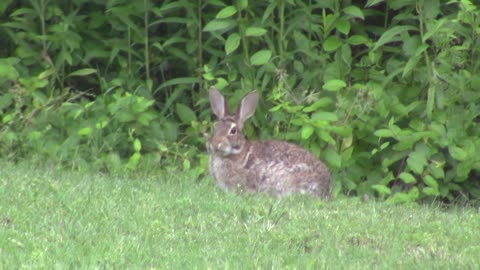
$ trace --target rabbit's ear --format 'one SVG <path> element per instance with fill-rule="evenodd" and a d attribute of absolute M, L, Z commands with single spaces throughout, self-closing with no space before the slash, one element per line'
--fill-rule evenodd
<path fill-rule="evenodd" d="M 240 130 L 243 129 L 243 125 L 245 121 L 253 115 L 255 111 L 259 97 L 258 92 L 254 91 L 248 94 L 242 99 L 240 104 L 237 109 L 236 116 L 236 120 Z"/>
<path fill-rule="evenodd" d="M 225 98 L 215 87 L 211 87 L 209 93 L 209 99 L 212 111 L 213 111 L 216 116 L 220 119 L 222 119 L 230 115 L 230 114 L 227 102 Z"/>

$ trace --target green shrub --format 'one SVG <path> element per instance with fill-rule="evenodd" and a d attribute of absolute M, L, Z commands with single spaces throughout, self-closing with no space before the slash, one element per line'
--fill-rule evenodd
<path fill-rule="evenodd" d="M 71 2 L 34 0 L 30 1 L 8 1 L 0 5 L 0 34 L 5 37 L 0 44 L 5 49 L 0 54 L 0 116 L 2 120 L 0 147 L 1 155 L 9 159 L 35 156 L 61 162 L 67 166 L 91 166 L 109 169 L 130 168 L 159 164 L 163 166 L 194 170 L 193 177 L 206 173 L 205 135 L 212 117 L 208 105 L 206 89 L 213 85 L 225 92 L 234 105 L 246 92 L 256 89 L 263 95 L 254 121 L 245 128 L 248 137 L 254 139 L 278 138 L 300 143 L 327 162 L 334 175 L 336 194 L 375 196 L 393 202 L 408 202 L 439 199 L 449 201 L 480 198 L 480 158 L 475 155 L 480 147 L 480 94 L 476 91 L 480 82 L 480 38 L 480 15 L 477 5 L 467 0 L 445 2 L 438 0 L 406 1 L 306 1 L 282 0 L 265 2 L 241 0 L 230 4 L 215 0 L 195 1 L 126 1 L 104 2 L 83 0 Z"/>

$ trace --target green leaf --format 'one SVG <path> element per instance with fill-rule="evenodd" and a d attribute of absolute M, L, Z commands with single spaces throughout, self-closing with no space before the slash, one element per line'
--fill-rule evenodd
<path fill-rule="evenodd" d="M 359 45 L 368 44 L 369 42 L 369 41 L 368 37 L 361 35 L 352 35 L 346 40 L 347 42 L 348 43 L 352 45 Z"/>
<path fill-rule="evenodd" d="M 0 116 L 2 111 L 2 110 L 6 108 L 12 104 L 14 103 L 14 96 L 10 93 L 8 92 L 1 95 L 0 96 Z"/>
<path fill-rule="evenodd" d="M 299 31 L 295 31 L 293 34 L 294 45 L 296 48 L 296 50 L 301 51 L 307 53 L 310 51 L 312 45 L 309 39 L 309 38 Z"/>
<path fill-rule="evenodd" d="M 364 20 L 364 15 L 361 9 L 356 6 L 352 6 L 354 5 L 344 8 L 343 11 L 344 13 L 356 18 L 358 18 Z"/>
<path fill-rule="evenodd" d="M 204 28 L 203 31 L 207 32 L 224 31 L 225 31 L 235 26 L 236 25 L 236 21 L 231 19 L 225 19 L 219 20 L 218 18 L 207 23 Z"/>
<path fill-rule="evenodd" d="M 351 26 L 349 20 L 345 19 L 341 19 L 337 21 L 335 25 L 336 29 L 341 33 L 347 35 L 349 34 Z"/>
<path fill-rule="evenodd" d="M 216 78 L 215 77 L 212 73 L 206 73 L 202 74 L 202 77 L 207 81 L 212 81 Z"/>
<path fill-rule="evenodd" d="M 449 150 L 450 155 L 455 159 L 459 161 L 464 161 L 468 158 L 468 154 L 466 151 L 459 147 L 455 146 L 450 146 L 448 150 Z"/>
<path fill-rule="evenodd" d="M 428 32 L 425 33 L 422 37 L 422 42 L 424 42 L 425 43 L 428 39 L 439 31 L 442 31 L 443 28 L 445 23 L 446 23 L 450 20 L 446 17 L 445 17 L 438 20 L 432 20 L 432 23 L 436 23 L 434 27 L 429 27 Z"/>
<path fill-rule="evenodd" d="M 161 143 L 157 144 L 157 148 L 162 152 L 168 152 L 169 148 L 163 144 L 159 144 Z"/>
<path fill-rule="evenodd" d="M 421 37 L 418 35 L 410 35 L 410 36 L 403 40 L 403 42 L 402 49 L 406 57 L 411 57 L 415 55 L 419 55 L 422 54 L 423 50 L 419 51 L 419 47 L 424 46 L 428 44 L 422 44 Z"/>
<path fill-rule="evenodd" d="M 419 189 L 415 186 L 413 187 L 412 187 L 408 193 L 409 196 L 414 200 L 418 199 L 420 195 L 420 193 Z"/>
<path fill-rule="evenodd" d="M 325 151 L 325 159 L 329 165 L 330 164 L 332 167 L 336 168 L 340 168 L 341 166 L 341 158 L 339 154 L 338 156 L 338 153 L 328 148 Z"/>
<path fill-rule="evenodd" d="M 32 95 L 35 99 L 35 101 L 37 101 L 41 104 L 46 104 L 48 101 L 48 97 L 42 91 L 36 90 L 34 91 L 33 91 Z"/>
<path fill-rule="evenodd" d="M 406 184 L 413 184 L 417 182 L 416 178 L 411 174 L 407 172 L 402 172 L 399 176 L 399 178 L 403 180 Z"/>
<path fill-rule="evenodd" d="M 35 14 L 35 10 L 30 8 L 19 8 L 14 10 L 9 16 L 13 18 L 14 17 L 18 16 L 19 17 L 23 15 L 33 15 Z"/>
<path fill-rule="evenodd" d="M 376 43 L 372 51 L 374 51 L 385 44 L 390 42 L 397 41 L 400 39 L 396 37 L 400 34 L 409 31 L 413 31 L 413 30 L 417 31 L 419 30 L 415 27 L 411 26 L 395 26 L 384 32 L 383 34 Z"/>
<path fill-rule="evenodd" d="M 176 1 L 169 3 L 165 1 L 165 3 L 164 1 L 159 9 L 158 7 L 158 11 L 157 14 L 161 16 L 162 14 L 163 16 L 162 12 L 164 12 L 176 9 L 180 9 L 185 8 L 185 4 L 186 5 L 184 1 Z M 154 12 L 156 12 L 155 10 Z"/>
<path fill-rule="evenodd" d="M 323 44 L 323 47 L 325 51 L 330 52 L 334 51 L 339 48 L 342 44 L 341 40 L 339 40 L 339 38 L 335 36 L 329 36 L 325 41 Z"/>
<path fill-rule="evenodd" d="M 304 71 L 304 66 L 302 62 L 297 60 L 294 60 L 294 67 L 295 71 L 299 73 L 303 73 Z"/>
<path fill-rule="evenodd" d="M 430 19 L 434 19 L 440 12 L 440 1 L 438 0 L 424 0 L 423 3 L 423 11 L 425 18 Z"/>
<path fill-rule="evenodd" d="M 73 72 L 68 75 L 67 77 L 78 76 L 84 76 L 92 74 L 97 72 L 96 69 L 90 68 L 85 68 Z"/>
<path fill-rule="evenodd" d="M 321 139 L 322 140 L 332 145 L 336 145 L 336 141 L 331 135 L 329 132 L 322 130 L 321 130 L 318 132 Z"/>
<path fill-rule="evenodd" d="M 144 112 L 154 104 L 156 102 L 153 100 L 146 99 L 142 96 L 138 96 L 140 97 L 136 97 L 136 102 L 132 103 L 131 107 L 133 112 L 136 113 L 142 113 Z"/>
<path fill-rule="evenodd" d="M 364 6 L 366 7 L 370 7 L 382 2 L 386 1 L 384 0 L 368 0 L 366 5 Z"/>
<path fill-rule="evenodd" d="M 430 84 L 428 90 L 428 94 L 427 99 L 426 110 L 427 116 L 430 120 L 432 115 L 435 103 L 435 97 L 436 91 L 435 84 Z"/>
<path fill-rule="evenodd" d="M 456 175 L 455 181 L 458 182 L 462 182 L 468 179 L 468 176 L 472 170 L 473 163 L 472 160 L 466 160 L 468 161 L 461 162 L 457 165 L 455 169 Z"/>
<path fill-rule="evenodd" d="M 14 67 L 10 65 L 5 63 L 5 64 L 0 62 L 0 78 L 5 78 L 12 81 L 17 79 L 19 77 L 19 73 L 17 71 Z"/>
<path fill-rule="evenodd" d="M 83 128 L 78 131 L 78 135 L 83 136 L 87 136 L 91 134 L 92 133 L 92 129 L 90 127 L 87 127 Z"/>
<path fill-rule="evenodd" d="M 429 196 L 436 196 L 440 195 L 439 191 L 434 189 L 435 188 L 429 187 L 424 187 L 422 190 L 423 193 Z"/>
<path fill-rule="evenodd" d="M 184 104 L 178 103 L 176 105 L 176 112 L 182 123 L 190 125 L 192 121 L 196 121 L 196 116 L 193 110 Z"/>
<path fill-rule="evenodd" d="M 303 140 L 305 140 L 309 138 L 313 133 L 314 132 L 314 128 L 312 126 L 308 125 L 302 127 L 301 135 Z"/>
<path fill-rule="evenodd" d="M 423 179 L 425 184 L 426 184 L 434 189 L 438 191 L 439 185 L 437 181 L 431 176 L 430 175 L 426 175 Z"/>
<path fill-rule="evenodd" d="M 415 68 L 418 62 L 422 57 L 421 56 L 417 56 L 415 57 L 411 57 L 408 61 L 403 70 L 402 77 L 402 78 L 406 78 L 405 77 L 411 70 Z"/>
<path fill-rule="evenodd" d="M 425 44 L 421 44 L 416 50 L 415 53 L 409 60 L 405 66 L 403 72 L 402 77 L 406 77 L 404 76 L 410 72 L 410 71 L 416 67 L 416 65 L 418 62 L 422 57 L 423 52 L 429 48 L 429 45 Z"/>
<path fill-rule="evenodd" d="M 383 143 L 380 147 L 381 150 L 383 150 L 389 146 L 390 144 L 390 142 L 387 142 Z"/>
<path fill-rule="evenodd" d="M 266 29 L 259 27 L 248 27 L 245 32 L 246 37 L 247 36 L 256 37 L 264 35 L 267 31 Z"/>
<path fill-rule="evenodd" d="M 323 88 L 329 91 L 337 91 L 345 87 L 346 87 L 346 83 L 342 80 L 335 79 L 327 82 L 323 85 Z"/>
<path fill-rule="evenodd" d="M 157 115 L 150 111 L 148 112 L 141 113 L 139 117 L 137 118 L 138 122 L 139 123 L 145 127 L 147 127 L 151 125 L 153 121 L 157 119 Z"/>
<path fill-rule="evenodd" d="M 419 175 L 423 174 L 423 170 L 426 165 L 428 165 L 428 163 L 427 156 L 430 154 L 426 153 L 429 151 L 426 149 L 426 146 L 420 147 L 417 146 L 415 150 L 416 151 L 411 152 L 407 160 L 407 163 L 410 169 L 414 172 Z"/>
<path fill-rule="evenodd" d="M 4 123 L 4 124 L 9 122 L 13 120 L 17 116 L 16 113 L 9 113 L 11 114 L 6 114 L 2 119 L 2 123 Z"/>
<path fill-rule="evenodd" d="M 217 78 L 217 81 L 215 85 L 214 85 L 216 89 L 221 90 L 223 90 L 227 85 L 228 87 L 228 81 L 223 78 L 219 77 L 221 78 Z"/>
<path fill-rule="evenodd" d="M 141 142 L 137 137 L 134 141 L 134 148 L 135 152 L 140 152 L 142 147 Z"/>
<path fill-rule="evenodd" d="M 248 7 L 248 0 L 239 0 L 238 2 L 238 6 L 240 10 L 242 10 Z"/>
<path fill-rule="evenodd" d="M 314 120 L 319 120 L 324 121 L 333 122 L 338 120 L 338 116 L 334 113 L 330 112 L 325 112 L 319 111 L 321 112 L 316 112 L 312 114 L 311 119 Z"/>
<path fill-rule="evenodd" d="M 237 33 L 232 33 L 227 39 L 225 43 L 225 51 L 227 55 L 231 54 L 234 51 L 239 47 L 240 43 L 240 35 Z"/>
<path fill-rule="evenodd" d="M 267 20 L 266 19 L 270 17 L 274 10 L 276 10 L 278 3 L 275 1 L 271 1 L 265 9 L 264 13 L 263 13 L 261 22 L 263 23 Z"/>
<path fill-rule="evenodd" d="M 311 105 L 301 110 L 304 112 L 312 112 L 318 110 L 319 108 L 327 106 L 333 103 L 332 99 L 328 97 L 324 97 L 322 98 L 321 98 L 316 101 Z"/>
<path fill-rule="evenodd" d="M 218 12 L 216 16 L 216 19 L 224 19 L 232 16 L 237 13 L 237 9 L 233 6 L 229 6 L 225 7 Z"/>
<path fill-rule="evenodd" d="M 183 162 L 183 170 L 186 171 L 190 170 L 191 166 L 190 160 L 188 159 L 184 159 Z"/>
<path fill-rule="evenodd" d="M 139 152 L 135 152 L 129 159 L 127 165 L 126 165 L 128 169 L 132 170 L 136 168 L 137 167 L 141 157 L 141 154 Z"/>
<path fill-rule="evenodd" d="M 394 137 L 394 136 L 393 132 L 389 129 L 378 129 L 380 130 L 376 130 L 374 133 L 375 136 L 385 138 Z"/>
<path fill-rule="evenodd" d="M 403 192 L 398 192 L 394 194 L 392 194 L 394 195 L 387 199 L 386 203 L 391 204 L 409 203 L 414 201 L 416 199 L 415 194 L 410 194 Z"/>
<path fill-rule="evenodd" d="M 384 185 L 376 184 L 378 185 L 371 185 L 372 189 L 376 191 L 382 195 L 390 195 L 392 192 L 390 188 Z"/>
<path fill-rule="evenodd" d="M 275 106 L 268 110 L 271 112 L 276 112 L 283 108 L 284 106 L 284 104 L 279 104 Z"/>
<path fill-rule="evenodd" d="M 267 63 L 270 59 L 272 55 L 272 51 L 270 50 L 260 50 L 251 56 L 250 61 L 251 64 L 254 65 L 263 65 Z"/>
<path fill-rule="evenodd" d="M 98 122 L 95 125 L 96 129 L 102 129 L 106 127 L 108 125 L 109 121 L 105 120 L 102 120 Z M 75 117 L 76 118 L 79 116 Z M 79 112 L 81 112 L 80 110 Z"/>
<path fill-rule="evenodd" d="M 178 77 L 180 78 L 176 78 L 168 80 L 161 84 L 155 91 L 158 91 L 166 87 L 183 84 L 193 84 L 198 83 L 198 78 L 196 77 Z"/>

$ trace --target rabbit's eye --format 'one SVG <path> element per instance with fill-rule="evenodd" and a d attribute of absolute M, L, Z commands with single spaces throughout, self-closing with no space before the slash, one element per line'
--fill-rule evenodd
<path fill-rule="evenodd" d="M 232 136 L 233 135 L 237 134 L 237 128 L 236 127 L 232 127 L 229 132 Z"/>

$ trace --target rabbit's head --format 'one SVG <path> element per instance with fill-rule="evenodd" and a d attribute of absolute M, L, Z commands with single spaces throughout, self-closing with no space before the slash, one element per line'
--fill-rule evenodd
<path fill-rule="evenodd" d="M 232 155 L 240 154 L 244 148 L 247 139 L 243 136 L 242 132 L 245 121 L 253 115 L 259 98 L 258 93 L 255 91 L 250 93 L 243 97 L 238 107 L 235 115 L 231 115 L 226 99 L 216 88 L 210 88 L 209 99 L 212 110 L 219 120 L 214 125 L 213 135 L 208 142 L 207 146 L 210 153 L 226 157 Z"/>

